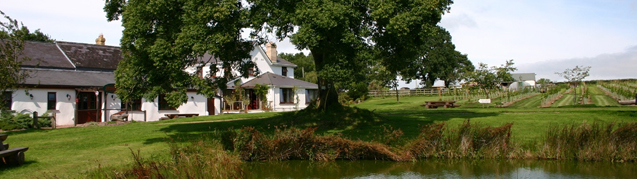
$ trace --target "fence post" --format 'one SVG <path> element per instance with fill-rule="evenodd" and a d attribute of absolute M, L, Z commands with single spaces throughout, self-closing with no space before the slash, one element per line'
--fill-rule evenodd
<path fill-rule="evenodd" d="M 56 129 L 57 122 L 56 119 L 56 113 L 53 113 L 52 117 L 53 116 L 51 119 L 53 119 L 51 121 L 52 129 Z"/>
<path fill-rule="evenodd" d="M 39 129 L 40 127 L 39 128 L 38 117 L 38 113 L 39 112 L 35 111 L 33 113 L 33 127 Z"/>

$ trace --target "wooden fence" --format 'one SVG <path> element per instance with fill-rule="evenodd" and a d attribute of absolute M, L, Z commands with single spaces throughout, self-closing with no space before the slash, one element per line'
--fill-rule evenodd
<path fill-rule="evenodd" d="M 50 116 L 38 116 L 38 112 L 36 111 L 34 111 L 32 115 L 33 115 L 33 124 L 34 128 L 40 129 L 40 128 L 38 120 L 40 118 L 46 118 L 51 119 L 51 125 L 52 129 L 56 129 L 56 113 L 52 113 L 52 115 Z"/>
<path fill-rule="evenodd" d="M 387 96 L 385 97 L 392 96 L 396 96 L 396 92 L 400 96 L 404 96 L 425 95 L 438 95 L 439 93 L 439 89 L 435 88 L 431 88 L 429 89 L 404 89 L 396 91 L 397 90 L 370 90 L 368 94 L 368 96 L 373 97 L 378 97 Z M 446 93 L 450 92 L 448 88 L 444 88 L 440 90 L 442 94 L 446 94 Z"/>

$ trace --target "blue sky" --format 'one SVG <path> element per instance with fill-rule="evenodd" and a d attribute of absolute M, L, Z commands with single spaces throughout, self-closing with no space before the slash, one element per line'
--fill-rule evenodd
<path fill-rule="evenodd" d="M 637 0 L 470 0 L 455 0 L 450 12 L 444 15 L 440 25 L 446 28 L 452 35 L 458 51 L 467 54 L 474 64 L 486 63 L 492 66 L 501 64 L 509 59 L 513 59 L 519 72 L 537 73 L 537 78 L 547 78 L 557 81 L 564 81 L 554 72 L 560 72 L 567 68 L 572 68 L 576 65 L 592 66 L 590 79 L 637 78 Z M 105 0 L 0 0 L 0 9 L 13 18 L 19 20 L 32 30 L 40 29 L 56 40 L 87 43 L 94 43 L 98 35 L 103 34 L 107 40 L 105 44 L 118 46 L 122 28 L 120 22 L 107 22 L 102 8 Z M 288 41 L 278 42 L 279 52 L 294 53 L 298 52 Z"/>

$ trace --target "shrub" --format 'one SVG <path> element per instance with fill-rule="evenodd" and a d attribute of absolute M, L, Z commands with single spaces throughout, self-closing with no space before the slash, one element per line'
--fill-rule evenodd
<path fill-rule="evenodd" d="M 242 160 L 249 161 L 274 160 L 303 160 L 326 161 L 332 161 L 337 159 L 358 160 L 365 159 L 398 161 L 401 159 L 397 155 L 389 150 L 387 146 L 383 144 L 349 140 L 338 136 L 316 136 L 314 133 L 317 128 L 309 128 L 302 130 L 294 128 L 284 130 L 277 128 L 275 132 L 272 136 L 267 136 L 256 130 L 252 127 L 245 127 L 238 131 L 227 131 L 224 135 L 222 144 L 230 146 L 223 146 L 227 149 L 234 149 L 239 155 Z"/>
<path fill-rule="evenodd" d="M 0 128 L 4 130 L 25 129 L 32 128 L 33 120 L 31 116 L 31 114 L 27 114 L 17 113 L 14 111 L 2 111 L 0 114 Z"/>
<path fill-rule="evenodd" d="M 538 152 L 538 157 L 546 159 L 576 160 L 591 161 L 635 161 L 637 154 L 637 123 L 630 123 L 617 125 L 613 123 L 605 125 L 597 123 L 590 124 L 584 123 L 578 126 L 572 125 L 562 127 L 554 126 L 549 128 L 544 142 Z"/>
<path fill-rule="evenodd" d="M 170 143 L 170 153 L 173 160 L 169 161 L 149 160 L 141 157 L 139 149 L 136 153 L 131 149 L 132 156 L 135 162 L 129 167 L 111 170 L 101 168 L 94 172 L 90 173 L 89 178 L 183 178 L 243 178 L 244 173 L 241 167 L 242 162 L 237 155 L 229 153 L 222 149 L 218 140 L 210 139 L 206 139 L 201 141 L 185 145 L 179 145 L 175 143 Z"/>

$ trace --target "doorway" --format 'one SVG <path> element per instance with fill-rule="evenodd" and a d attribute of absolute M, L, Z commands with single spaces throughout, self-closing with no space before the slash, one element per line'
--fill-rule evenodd
<path fill-rule="evenodd" d="M 79 92 L 76 99 L 77 107 L 77 124 L 83 124 L 89 122 L 101 122 L 99 117 L 101 114 L 100 110 L 101 102 L 101 94 L 95 96 L 95 92 Z"/>

